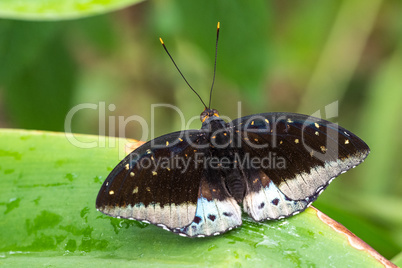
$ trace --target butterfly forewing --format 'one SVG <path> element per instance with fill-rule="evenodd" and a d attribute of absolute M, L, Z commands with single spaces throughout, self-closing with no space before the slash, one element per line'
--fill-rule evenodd
<path fill-rule="evenodd" d="M 202 145 L 206 143 L 204 132 L 194 130 L 173 133 L 158 138 L 143 145 L 121 161 L 109 175 L 102 186 L 97 198 L 96 205 L 99 210 L 106 214 L 113 216 L 147 221 L 169 229 L 182 227 L 191 223 L 195 215 L 201 177 L 203 170 L 201 165 L 197 167 L 193 161 L 185 161 L 194 155 L 194 144 Z"/>
<path fill-rule="evenodd" d="M 237 119 L 228 124 L 228 128 L 234 133 L 240 134 L 242 150 L 252 158 L 270 158 L 270 165 L 261 165 L 259 170 L 249 169 L 248 186 L 244 201 L 244 207 L 254 219 L 261 220 L 269 218 L 273 219 L 289 216 L 304 210 L 328 185 L 336 176 L 361 163 L 369 153 L 369 148 L 364 142 L 352 133 L 330 122 L 305 115 L 285 113 L 269 113 L 249 116 Z"/>

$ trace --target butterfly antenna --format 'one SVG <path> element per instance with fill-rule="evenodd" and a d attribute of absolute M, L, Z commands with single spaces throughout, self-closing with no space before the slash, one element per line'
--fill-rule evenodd
<path fill-rule="evenodd" d="M 167 49 L 162 39 L 163 38 L 159 38 L 162 45 L 168 55 L 178 71 L 184 80 L 190 88 L 198 97 L 201 101 L 205 108 L 207 109 L 207 107 L 206 105 L 200 96 L 192 87 L 186 79 L 180 70 L 170 54 Z"/>
<path fill-rule="evenodd" d="M 212 84 L 210 92 L 209 104 L 208 108 L 210 109 L 211 106 L 212 92 L 214 85 L 215 78 L 216 72 L 217 57 L 218 47 L 219 32 L 220 28 L 220 22 L 218 22 L 217 27 L 217 36 L 216 41 L 215 58 L 214 66 L 213 79 Z"/>

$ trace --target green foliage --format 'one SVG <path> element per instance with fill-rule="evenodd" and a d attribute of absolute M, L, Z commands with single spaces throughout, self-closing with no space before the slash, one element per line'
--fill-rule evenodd
<path fill-rule="evenodd" d="M 392 262 L 398 266 L 399 267 L 401 267 L 402 265 L 402 252 L 399 253 L 399 254 L 392 259 Z"/>
<path fill-rule="evenodd" d="M 0 265 L 19 266 L 41 266 L 45 264 L 54 266 L 77 265 L 81 267 L 100 265 L 139 265 L 148 267 L 201 265 L 214 266 L 235 266 L 248 265 L 283 267 L 329 266 L 338 267 L 383 267 L 366 251 L 353 248 L 345 235 L 337 232 L 320 220 L 313 208 L 286 220 L 258 223 L 244 217 L 244 226 L 220 236 L 201 239 L 184 238 L 151 225 L 135 221 L 108 217 L 95 210 L 96 196 L 104 179 L 120 158 L 119 154 L 121 147 L 113 144 L 124 144 L 124 140 L 106 139 L 105 147 L 85 149 L 76 146 L 69 142 L 64 134 L 41 132 L 2 130 L 0 134 L 0 172 L 4 174 L 0 182 L 0 230 Z M 76 137 L 81 143 L 101 142 L 98 136 L 81 136 Z"/>
<path fill-rule="evenodd" d="M 212 106 L 232 119 L 253 113 L 284 111 L 312 114 L 319 109 L 325 117 L 325 106 L 339 100 L 339 115 L 331 120 L 352 131 L 368 143 L 372 150 L 365 163 L 335 180 L 314 205 L 330 216 L 343 224 L 386 257 L 391 258 L 402 251 L 402 220 L 400 210 L 402 203 L 402 170 L 399 154 L 402 149 L 401 122 L 402 81 L 401 68 L 402 30 L 400 20 L 401 6 L 398 1 L 335 1 L 269 2 L 260 0 L 251 2 L 206 0 L 200 2 L 183 0 L 149 1 L 111 14 L 69 21 L 54 21 L 110 11 L 137 1 L 104 1 L 92 9 L 94 1 L 79 1 L 85 6 L 77 7 L 76 1 L 6 1 L 0 2 L 0 18 L 31 19 L 35 21 L 0 20 L 0 127 L 64 131 L 65 116 L 76 104 L 95 103 L 98 109 L 83 109 L 74 116 L 72 126 L 73 132 L 125 136 L 140 139 L 144 130 L 148 130 L 153 122 L 155 136 L 185 128 L 200 128 L 198 117 L 203 107 L 184 83 L 159 44 L 158 37 L 161 36 L 186 77 L 203 98 L 207 100 L 212 78 L 216 22 L 221 21 L 221 27 L 216 80 Z M 167 109 L 158 109 L 153 119 L 150 106 L 155 103 L 174 104 L 182 110 L 186 120 L 195 117 L 194 123 L 183 126 L 177 113 Z M 126 118 L 132 115 L 138 115 L 144 118 L 148 126 L 130 122 L 126 129 L 117 130 L 118 116 Z M 4 206 L 6 219 L 25 200 L 17 198 Z M 79 251 L 80 241 L 70 237 L 63 240 L 69 250 Z M 0 179 L 11 174 L 11 169 L 0 163 L 3 169 Z M 66 172 L 65 183 L 76 180 L 73 172 Z M 35 226 L 35 217 L 43 212 L 38 210 L 30 219 L 29 226 Z M 105 128 L 101 128 L 100 115 L 105 117 Z M 237 101 L 242 101 L 241 112 L 237 110 Z M 115 104 L 116 110 L 109 109 L 109 104 Z M 100 107 L 104 104 L 106 108 L 102 115 Z M 36 20 L 54 20 L 49 22 L 40 22 Z M 15 161 L 22 156 L 14 154 Z M 42 202 L 33 198 L 33 204 Z M 104 162 L 110 169 L 113 164 Z M 117 163 L 122 156 L 112 160 Z M 80 262 L 72 257 L 71 262 Z M 50 213 L 61 214 L 46 209 Z"/>
<path fill-rule="evenodd" d="M 64 118 L 70 106 L 73 87 L 75 83 L 76 73 L 76 65 L 71 57 L 61 36 L 63 25 L 46 23 L 12 22 L 2 21 L 3 31 L 5 38 L 1 38 L 2 45 L 0 47 L 3 60 L 0 69 L 0 78 L 7 90 L 5 96 L 7 100 L 6 105 L 12 120 L 17 124 L 29 128 L 34 128 L 48 130 L 62 130 Z M 27 43 L 32 45 L 27 48 Z"/>
<path fill-rule="evenodd" d="M 56 0 L 37 0 L 33 1 L 29 0 L 22 0 L 18 1 L 8 0 L 4 0 L 0 2 L 0 17 L 6 18 L 32 20 L 57 20 L 77 18 L 83 17 L 91 15 L 100 14 L 116 10 L 143 1 L 141 0 L 62 0 L 64 1 Z"/>

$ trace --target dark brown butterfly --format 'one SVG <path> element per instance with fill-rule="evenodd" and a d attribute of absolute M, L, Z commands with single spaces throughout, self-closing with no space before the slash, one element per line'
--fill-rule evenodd
<path fill-rule="evenodd" d="M 306 115 L 290 113 L 263 113 L 240 118 L 228 123 L 221 119 L 217 111 L 206 106 L 200 98 L 206 108 L 201 115 L 202 126 L 200 130 L 186 130 L 164 135 L 148 142 L 132 152 L 117 165 L 104 182 L 99 192 L 96 202 L 97 209 L 103 213 L 112 216 L 148 222 L 183 236 L 202 237 L 220 234 L 242 225 L 241 206 L 256 221 L 280 219 L 297 214 L 306 209 L 330 183 L 335 177 L 360 164 L 369 155 L 369 147 L 359 138 L 349 131 L 331 122 Z M 217 34 L 219 37 L 219 22 Z"/>

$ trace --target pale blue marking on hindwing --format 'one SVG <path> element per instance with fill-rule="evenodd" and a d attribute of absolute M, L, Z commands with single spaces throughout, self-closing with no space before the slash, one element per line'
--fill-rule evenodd
<path fill-rule="evenodd" d="M 256 192 L 257 191 L 250 191 L 246 193 L 243 203 L 244 209 L 254 220 L 259 221 L 273 219 L 280 219 L 294 215 L 299 213 L 307 208 L 316 197 L 316 195 L 307 198 L 302 200 L 292 200 L 285 196 L 271 180 L 266 187 L 261 186 L 261 190 Z"/>
<path fill-rule="evenodd" d="M 172 231 L 180 234 L 178 235 L 193 237 L 203 237 L 220 234 L 237 227 L 242 224 L 240 207 L 233 198 L 229 197 L 221 201 L 214 199 L 209 201 L 201 195 L 198 199 L 196 213 L 192 223 L 184 227 L 175 229 Z"/>

